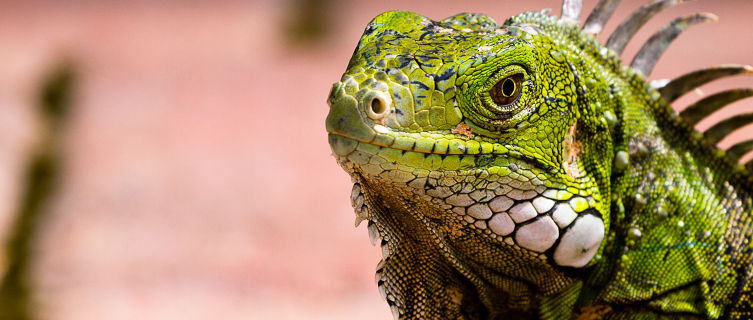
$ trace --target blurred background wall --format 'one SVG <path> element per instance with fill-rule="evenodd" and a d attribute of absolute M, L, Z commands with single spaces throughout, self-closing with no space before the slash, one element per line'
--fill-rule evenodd
<path fill-rule="evenodd" d="M 74 99 L 62 135 L 64 160 L 60 185 L 37 222 L 32 242 L 30 278 L 34 319 L 391 319 L 388 307 L 380 298 L 372 276 L 381 252 L 369 244 L 365 227 L 353 228 L 354 215 L 349 204 L 350 180 L 331 157 L 323 124 L 328 110 L 325 100 L 332 83 L 338 81 L 366 24 L 377 14 L 392 9 L 411 10 L 437 20 L 462 12 L 484 12 L 501 23 L 506 17 L 527 10 L 551 9 L 559 15 L 560 1 L 410 1 L 271 1 L 50 1 L 0 1 L 0 240 L 6 241 L 15 223 L 23 190 L 23 174 L 42 132 L 36 105 L 43 77 L 62 63 L 75 66 Z M 702 11 L 717 13 L 721 21 L 691 28 L 669 47 L 650 79 L 673 78 L 691 70 L 723 63 L 753 64 L 753 3 L 743 0 L 705 1 L 684 4 L 665 11 L 649 22 L 622 55 L 630 59 L 654 31 L 677 16 Z M 603 40 L 627 15 L 646 1 L 624 0 L 602 36 Z M 701 88 L 704 93 L 753 85 L 753 77 L 736 77 Z M 753 112 L 753 102 L 744 101 L 698 125 L 705 129 L 731 113 Z M 753 135 L 748 128 L 721 142 L 723 148 Z M 678 111 L 700 97 L 697 92 L 675 102 Z M 584 18 L 597 2 L 593 0 L 584 2 Z"/>

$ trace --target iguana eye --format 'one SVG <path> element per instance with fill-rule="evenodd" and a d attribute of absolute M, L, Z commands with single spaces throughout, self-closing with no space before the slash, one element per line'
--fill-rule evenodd
<path fill-rule="evenodd" d="M 499 106 L 506 106 L 511 104 L 519 98 L 521 91 L 523 76 L 520 74 L 516 74 L 507 77 L 496 83 L 489 93 L 493 101 Z"/>
<path fill-rule="evenodd" d="M 470 123 L 481 128 L 495 132 L 513 126 L 526 117 L 528 113 L 519 111 L 531 106 L 531 100 L 536 94 L 536 66 L 532 64 L 514 64 L 506 62 L 493 61 L 487 63 L 487 67 L 459 76 L 455 83 L 458 87 L 457 102 L 464 115 Z M 524 51 L 519 54 L 506 53 L 503 57 L 512 56 L 529 56 Z M 530 48 L 523 45 L 518 48 Z"/>

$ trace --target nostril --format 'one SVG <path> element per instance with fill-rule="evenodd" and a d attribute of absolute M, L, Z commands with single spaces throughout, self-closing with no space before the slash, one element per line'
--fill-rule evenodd
<path fill-rule="evenodd" d="M 365 99 L 365 102 L 369 101 L 365 110 L 370 119 L 376 120 L 380 120 L 388 116 L 390 112 L 390 103 L 387 96 L 386 98 L 383 93 L 375 93 L 371 95 Z"/>
<path fill-rule="evenodd" d="M 382 114 L 387 109 L 385 104 L 383 100 L 378 97 L 376 97 L 372 100 L 371 104 L 371 108 L 372 112 L 378 115 L 378 114 Z"/>

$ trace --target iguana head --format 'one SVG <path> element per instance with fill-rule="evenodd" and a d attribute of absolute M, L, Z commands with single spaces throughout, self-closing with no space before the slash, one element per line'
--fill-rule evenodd
<path fill-rule="evenodd" d="M 392 11 L 379 16 L 369 23 L 340 82 L 334 83 L 328 101 L 330 109 L 326 122 L 330 145 L 339 163 L 358 181 L 353 200 L 378 235 L 392 239 L 399 237 L 393 233 L 419 232 L 403 226 L 420 226 L 429 230 L 424 240 L 442 246 L 448 259 L 462 260 L 515 278 L 538 283 L 547 291 L 546 279 L 536 279 L 543 275 L 529 270 L 565 270 L 593 264 L 609 224 L 609 179 L 613 163 L 612 135 L 616 112 L 609 102 L 612 92 L 591 60 L 602 57 L 593 37 L 544 13 L 526 13 L 510 19 L 501 27 L 484 15 L 462 14 L 437 22 L 413 13 Z M 563 41 L 574 36 L 580 41 Z"/>
<path fill-rule="evenodd" d="M 641 48 L 627 67 L 617 58 L 638 29 L 656 13 L 682 1 L 657 0 L 640 7 L 617 27 L 603 46 L 595 38 L 620 1 L 601 0 L 580 29 L 580 0 L 563 0 L 561 19 L 543 13 L 526 13 L 510 18 L 501 27 L 484 15 L 462 14 L 437 22 L 412 13 L 386 12 L 369 23 L 341 80 L 333 85 L 328 101 L 330 109 L 326 125 L 333 154 L 355 182 L 351 196 L 358 223 L 367 219 L 370 239 L 381 244 L 384 257 L 377 267 L 376 280 L 396 319 L 558 319 L 590 317 L 609 318 L 699 315 L 708 318 L 748 312 L 746 275 L 750 270 L 743 247 L 749 248 L 750 176 L 735 161 L 753 149 L 753 142 L 745 140 L 724 152 L 713 146 L 732 131 L 753 121 L 753 114 L 742 114 L 724 120 L 700 134 L 692 126 L 731 102 L 753 95 L 753 89 L 730 90 L 706 97 L 677 114 L 668 104 L 687 92 L 713 80 L 737 74 L 753 74 L 750 66 L 726 65 L 695 71 L 670 81 L 645 81 L 669 43 L 691 25 L 716 20 L 713 14 L 701 13 L 680 17 L 658 30 Z"/>

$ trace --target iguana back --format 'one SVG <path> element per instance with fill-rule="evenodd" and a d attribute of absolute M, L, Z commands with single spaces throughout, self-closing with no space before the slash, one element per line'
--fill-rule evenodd
<path fill-rule="evenodd" d="M 562 18 L 529 12 L 508 19 L 500 26 L 486 15 L 462 14 L 437 22 L 410 12 L 390 11 L 370 21 L 340 82 L 334 84 L 328 100 L 331 108 L 326 123 L 334 156 L 355 181 L 351 199 L 356 212 L 356 225 L 367 219 L 371 243 L 380 243 L 384 257 L 377 267 L 376 281 L 383 298 L 388 302 L 396 319 L 745 319 L 753 317 L 750 295 L 752 180 L 747 170 L 734 162 L 753 148 L 753 143 L 743 142 L 724 153 L 714 145 L 728 133 L 752 121 L 753 115 L 746 114 L 730 118 L 700 134 L 692 126 L 725 104 L 753 95 L 753 90 L 739 89 L 708 96 L 677 115 L 668 104 L 691 89 L 723 76 L 753 72 L 751 67 L 728 65 L 693 72 L 672 81 L 649 84 L 644 80 L 668 44 L 690 25 L 717 19 L 709 13 L 679 18 L 650 38 L 628 68 L 618 56 L 637 29 L 658 11 L 680 1 L 660 0 L 647 4 L 622 23 L 604 46 L 595 38 L 620 1 L 601 0 L 582 28 L 579 24 L 580 1 L 564 1 Z"/>

